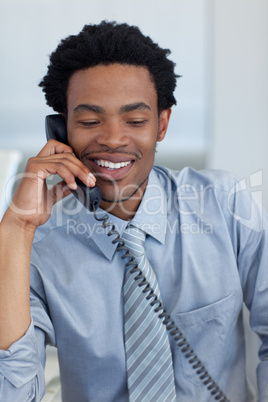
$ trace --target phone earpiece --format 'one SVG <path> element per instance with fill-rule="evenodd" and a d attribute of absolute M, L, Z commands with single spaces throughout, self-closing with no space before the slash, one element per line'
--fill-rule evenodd
<path fill-rule="evenodd" d="M 83 182 L 76 178 L 77 188 L 76 190 L 70 190 L 74 195 L 86 208 L 92 212 L 97 210 L 101 202 L 101 190 L 98 186 L 90 187 L 86 186 Z M 63 116 L 59 114 L 47 115 L 45 121 L 46 136 L 47 140 L 54 139 L 63 143 L 68 144 L 66 124 Z"/>
<path fill-rule="evenodd" d="M 64 117 L 60 114 L 52 114 L 54 115 L 50 115 L 46 116 L 45 122 L 46 134 L 47 140 L 52 139 L 54 139 L 63 143 L 68 144 L 67 133 L 66 125 Z"/>

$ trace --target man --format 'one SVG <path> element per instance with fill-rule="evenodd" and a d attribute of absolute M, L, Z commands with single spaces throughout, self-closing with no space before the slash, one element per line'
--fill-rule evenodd
<path fill-rule="evenodd" d="M 123 24 L 102 22 L 98 25 L 86 25 L 79 35 L 63 40 L 51 57 L 48 73 L 41 82 L 48 104 L 65 118 L 69 145 L 51 139 L 35 158 L 29 160 L 22 180 L 0 225 L 1 277 L 0 388 L 2 401 L 40 401 L 44 394 L 45 345 L 50 344 L 57 346 L 60 366 L 63 401 L 194 401 L 214 400 L 203 383 L 203 370 L 189 351 L 184 350 L 174 325 L 178 326 L 214 380 L 231 402 L 248 401 L 245 369 L 245 346 L 241 311 L 244 301 L 251 311 L 251 325 L 261 338 L 258 373 L 259 401 L 268 401 L 268 330 L 267 305 L 268 301 L 267 268 L 268 261 L 267 220 L 249 194 L 237 186 L 233 177 L 222 172 L 205 171 L 201 173 L 189 168 L 176 172 L 153 165 L 156 144 L 165 138 L 172 107 L 176 102 L 173 95 L 176 79 L 173 63 L 167 57 L 170 51 L 160 48 L 136 28 Z M 145 296 L 134 308 L 126 294 L 129 289 L 142 292 L 122 258 L 123 251 L 116 252 L 118 245 L 113 236 L 107 238 L 107 230 L 69 191 L 77 189 L 76 177 L 88 186 L 98 185 L 102 192 L 102 202 L 96 216 L 101 220 L 105 213 L 128 247 L 136 248 L 129 239 L 131 228 L 146 235 L 145 249 L 147 258 L 135 256 L 139 268 L 144 260 L 151 278 L 140 269 L 141 279 L 149 283 L 149 293 L 156 292 L 175 324 L 166 330 L 164 325 L 160 324 L 161 338 L 147 353 L 147 323 L 158 315 L 153 312 L 149 318 L 140 319 L 139 326 L 131 322 L 131 335 L 126 331 L 128 315 L 135 314 L 143 303 L 150 305 L 154 296 L 147 302 Z M 45 179 L 57 173 L 64 180 L 48 190 Z M 160 352 L 156 349 L 162 341 L 168 347 Z M 164 352 L 167 372 L 161 374 Z M 161 306 L 156 325 L 163 321 Z M 148 314 L 160 305 L 155 303 Z M 141 348 L 143 354 L 135 355 Z M 149 367 L 150 359 L 155 363 Z"/>

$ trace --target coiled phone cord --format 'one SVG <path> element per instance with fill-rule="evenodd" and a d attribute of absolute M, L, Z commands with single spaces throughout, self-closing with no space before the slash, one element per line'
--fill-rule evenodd
<path fill-rule="evenodd" d="M 114 244 L 118 244 L 116 251 L 126 251 L 121 257 L 121 259 L 129 259 L 125 264 L 126 268 L 132 267 L 130 269 L 130 273 L 137 273 L 134 279 L 137 280 L 141 280 L 138 286 L 145 288 L 141 291 L 146 295 L 147 292 L 146 300 L 151 300 L 151 305 L 154 309 L 155 313 L 161 313 L 157 315 L 160 319 L 164 318 L 163 323 L 166 327 L 167 330 L 174 339 L 188 361 L 199 377 L 210 392 L 214 399 L 220 402 L 230 402 L 223 392 L 210 375 L 188 342 L 183 334 L 169 315 L 156 295 L 140 269 L 139 269 L 134 257 L 125 245 L 124 241 L 120 236 L 119 232 L 115 229 L 115 225 L 111 222 L 108 221 L 109 218 L 107 214 L 102 217 L 97 217 L 96 210 L 93 205 L 93 212 L 96 220 L 101 222 L 104 229 L 111 227 L 110 231 L 106 234 L 109 236 L 115 235 L 117 237 L 111 242 Z"/>

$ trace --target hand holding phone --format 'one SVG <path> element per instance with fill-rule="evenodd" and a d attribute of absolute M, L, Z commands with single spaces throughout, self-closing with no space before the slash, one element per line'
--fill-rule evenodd
<path fill-rule="evenodd" d="M 75 190 L 75 193 L 87 208 L 89 199 L 86 195 L 90 188 L 95 186 L 95 179 L 86 166 L 73 154 L 73 150 L 69 145 L 51 139 L 42 149 L 37 156 L 29 159 L 22 177 L 6 215 L 10 219 L 18 225 L 35 231 L 37 227 L 45 223 L 49 218 L 54 204 Z M 54 174 L 58 174 L 63 180 L 55 185 L 51 188 L 47 187 L 46 179 Z M 100 195 L 97 202 L 100 202 Z"/>
<path fill-rule="evenodd" d="M 100 188 L 96 186 L 92 187 L 86 186 L 80 179 L 76 179 L 77 186 L 77 190 L 71 190 L 75 196 L 85 207 L 91 211 L 95 210 L 98 208 L 101 201 L 101 192 Z M 54 139 L 65 144 L 68 144 L 67 135 L 66 125 L 63 116 L 59 114 L 46 116 L 46 132 L 47 140 Z"/>

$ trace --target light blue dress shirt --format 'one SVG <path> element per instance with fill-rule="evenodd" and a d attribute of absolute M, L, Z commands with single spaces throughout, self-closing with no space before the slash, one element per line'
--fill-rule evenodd
<path fill-rule="evenodd" d="M 245 348 L 241 310 L 244 301 L 251 311 L 251 326 L 259 335 L 262 342 L 259 351 L 261 361 L 258 368 L 259 402 L 268 401 L 268 243 L 267 238 L 268 222 L 267 217 L 248 192 L 236 183 L 231 175 L 217 171 L 197 171 L 187 168 L 178 173 L 164 168 L 154 167 L 150 175 L 145 195 L 132 222 L 140 227 L 147 233 L 146 254 L 157 276 L 164 305 L 214 379 L 232 402 L 246 402 L 248 397 L 245 370 Z M 63 402 L 122 402 L 128 400 L 123 332 L 123 321 L 122 288 L 124 277 L 124 261 L 107 233 L 89 212 L 71 195 L 55 205 L 52 215 L 48 222 L 37 230 L 32 251 L 31 282 L 31 299 L 32 323 L 24 337 L 12 345 L 8 351 L 0 351 L 0 401 L 40 401 L 44 393 L 45 344 L 57 346 L 60 367 Z M 184 402 L 202 402 L 214 400 L 173 340 L 170 339 L 173 358 L 178 400 Z M 128 223 L 109 214 L 109 219 L 121 234 Z M 99 210 L 98 215 L 103 216 L 106 211 Z"/>

